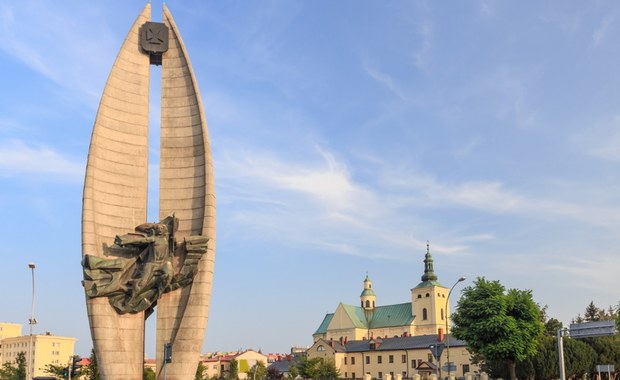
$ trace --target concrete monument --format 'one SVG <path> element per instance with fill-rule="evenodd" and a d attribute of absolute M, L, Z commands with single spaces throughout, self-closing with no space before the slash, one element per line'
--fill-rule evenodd
<path fill-rule="evenodd" d="M 164 346 L 171 344 L 174 359 L 165 365 L 167 380 L 193 380 L 199 359 L 208 317 L 215 252 L 215 197 L 213 171 L 208 132 L 199 90 L 185 47 L 173 18 L 164 4 L 163 23 L 152 22 L 149 2 L 135 21 L 119 52 L 104 89 L 95 121 L 90 144 L 83 197 L 82 232 L 82 260 L 87 308 L 93 343 L 102 379 L 123 380 L 142 380 L 144 356 L 145 319 L 156 312 L 157 378 L 163 379 Z M 160 223 L 147 223 L 148 128 L 149 120 L 149 82 L 151 65 L 162 65 L 159 205 Z"/>

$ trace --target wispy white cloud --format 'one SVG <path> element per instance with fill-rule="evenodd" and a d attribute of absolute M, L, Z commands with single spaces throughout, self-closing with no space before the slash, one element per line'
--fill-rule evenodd
<path fill-rule="evenodd" d="M 19 176 L 34 181 L 46 180 L 71 181 L 81 181 L 84 173 L 84 163 L 75 160 L 65 156 L 51 148 L 44 146 L 29 145 L 19 140 L 11 140 L 0 144 L 0 176 L 7 177 Z"/>
<path fill-rule="evenodd" d="M 87 8 L 77 5 L 72 9 L 73 13 L 66 13 L 64 8 L 50 2 L 35 2 L 27 0 L 9 4 L 5 3 L 0 6 L 0 49 L 6 54 L 15 58 L 34 71 L 62 88 L 69 89 L 76 100 L 90 102 L 94 107 L 98 98 L 98 92 L 114 56 L 114 36 L 102 22 L 95 8 Z"/>
<path fill-rule="evenodd" d="M 599 46 L 606 38 L 608 33 L 611 28 L 617 21 L 620 15 L 620 8 L 617 8 L 612 11 L 607 13 L 593 33 L 592 39 L 595 47 Z"/>
<path fill-rule="evenodd" d="M 428 71 L 428 66 L 430 58 L 430 55 L 432 48 L 433 33 L 431 25 L 427 23 L 424 23 L 419 26 L 417 31 L 421 41 L 420 43 L 420 47 L 413 52 L 413 57 L 415 66 L 420 70 L 424 72 Z"/>
<path fill-rule="evenodd" d="M 378 69 L 374 67 L 370 67 L 369 65 L 365 65 L 365 70 L 371 78 L 382 86 L 387 89 L 395 95 L 402 100 L 407 100 L 407 97 L 404 93 L 401 87 L 389 74 L 382 72 Z"/>

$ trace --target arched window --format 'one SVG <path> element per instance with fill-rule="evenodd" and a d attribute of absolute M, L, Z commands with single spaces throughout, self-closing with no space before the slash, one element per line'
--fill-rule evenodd
<path fill-rule="evenodd" d="M 422 315 L 423 313 L 422 318 L 423 320 L 427 320 L 428 319 L 427 310 L 425 307 L 422 311 Z"/>
<path fill-rule="evenodd" d="M 428 293 L 426 293 L 426 297 L 430 297 L 430 294 Z"/>
<path fill-rule="evenodd" d="M 317 347 L 317 351 L 320 352 L 326 351 L 325 350 L 325 349 L 323 345 L 321 345 Z"/>
<path fill-rule="evenodd" d="M 366 300 L 366 308 L 369 308 L 370 306 L 370 301 L 368 300 Z"/>
<path fill-rule="evenodd" d="M 420 294 L 418 294 L 417 298 L 422 298 L 422 295 Z"/>
<path fill-rule="evenodd" d="M 372 306 L 374 309 L 375 305 L 375 301 L 372 302 Z"/>

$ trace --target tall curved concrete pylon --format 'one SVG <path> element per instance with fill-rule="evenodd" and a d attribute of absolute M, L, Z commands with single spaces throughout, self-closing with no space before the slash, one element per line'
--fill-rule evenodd
<path fill-rule="evenodd" d="M 169 48 L 162 56 L 161 140 L 160 145 L 160 219 L 174 213 L 179 220 L 179 229 L 175 235 L 177 242 L 187 236 L 201 235 L 209 238 L 208 249 L 198 264 L 198 272 L 190 285 L 162 295 L 157 302 L 156 346 L 157 358 L 157 379 L 163 378 L 163 345 L 171 342 L 174 354 L 172 362 L 166 365 L 167 380 L 193 379 L 199 359 L 208 317 L 215 256 L 215 197 L 213 169 L 207 125 L 197 83 L 182 39 L 168 8 L 164 5 L 164 23 L 169 29 Z M 119 52 L 104 89 L 92 133 L 84 187 L 82 225 L 82 254 L 106 258 L 106 247 L 112 244 L 116 235 L 125 234 L 146 221 L 147 197 L 150 57 L 140 49 L 140 28 L 151 19 L 151 6 L 149 2 L 136 19 Z M 105 297 L 87 298 L 86 302 L 93 343 L 102 379 L 142 380 L 144 356 L 144 312 L 118 314 Z"/>

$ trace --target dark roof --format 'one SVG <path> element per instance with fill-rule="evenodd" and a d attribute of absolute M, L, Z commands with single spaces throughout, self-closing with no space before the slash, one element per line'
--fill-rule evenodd
<path fill-rule="evenodd" d="M 428 348 L 430 345 L 438 343 L 438 335 L 425 335 L 421 336 L 416 336 L 400 337 L 376 339 L 378 341 L 382 342 L 373 351 L 384 351 L 410 349 L 415 349 Z M 360 340 L 358 341 L 350 341 L 342 346 L 336 342 L 334 342 L 334 349 L 339 352 L 360 352 L 371 351 L 370 346 L 371 340 Z M 448 334 L 446 338 L 447 338 L 451 347 L 463 347 L 467 345 L 465 341 L 455 339 L 455 338 Z"/>

